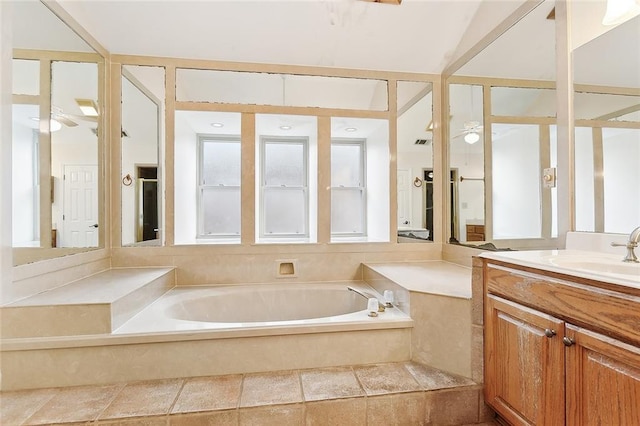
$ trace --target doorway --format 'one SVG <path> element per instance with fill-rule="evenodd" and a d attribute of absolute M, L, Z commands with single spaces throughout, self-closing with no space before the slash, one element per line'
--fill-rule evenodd
<path fill-rule="evenodd" d="M 137 184 L 136 197 L 137 215 L 138 219 L 136 229 L 136 242 L 157 240 L 159 237 L 158 216 L 158 189 L 157 166 L 137 166 Z"/>
<path fill-rule="evenodd" d="M 98 208 L 97 165 L 63 165 L 63 231 L 58 246 L 63 247 L 98 247 Z"/>

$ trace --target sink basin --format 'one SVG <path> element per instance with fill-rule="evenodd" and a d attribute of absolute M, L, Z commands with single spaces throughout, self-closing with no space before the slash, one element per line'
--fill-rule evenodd
<path fill-rule="evenodd" d="M 629 279 L 640 282 L 640 263 L 629 263 L 618 260 L 612 260 L 607 258 L 591 257 L 557 256 L 548 258 L 549 263 L 559 267 L 586 271 L 598 274 L 615 275 L 625 279 Z"/>

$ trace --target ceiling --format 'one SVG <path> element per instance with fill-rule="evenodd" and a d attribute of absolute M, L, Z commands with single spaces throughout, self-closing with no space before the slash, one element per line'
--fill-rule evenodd
<path fill-rule="evenodd" d="M 248 62 L 432 73 L 439 75 L 450 61 L 481 2 L 506 2 L 502 0 L 404 0 L 400 6 L 352 0 L 296 0 L 116 1 L 95 0 L 91 1 L 59 0 L 60 4 L 111 53 Z M 511 4 L 523 1 L 509 0 Z"/>

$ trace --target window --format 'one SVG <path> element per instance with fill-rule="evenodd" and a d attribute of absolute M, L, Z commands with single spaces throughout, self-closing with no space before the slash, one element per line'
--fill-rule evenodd
<path fill-rule="evenodd" d="M 236 238 L 240 236 L 241 199 L 240 187 L 241 177 L 241 148 L 239 136 L 199 136 L 199 161 L 198 180 L 199 184 L 198 203 L 198 238 Z"/>
<path fill-rule="evenodd" d="M 260 187 L 261 193 L 260 238 L 282 237 L 309 238 L 309 221 L 308 158 L 308 138 L 262 137 L 260 147 Z"/>
<path fill-rule="evenodd" d="M 365 140 L 359 139 L 333 139 L 331 147 L 331 235 L 366 236 L 366 205 Z"/>

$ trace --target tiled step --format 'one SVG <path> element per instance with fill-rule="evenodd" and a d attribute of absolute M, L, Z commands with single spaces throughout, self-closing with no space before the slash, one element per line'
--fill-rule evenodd
<path fill-rule="evenodd" d="M 5 305 L 1 309 L 3 338 L 40 337 L 82 335 L 110 333 L 176 284 L 174 268 L 113 268 L 81 279 L 51 290 Z"/>
<path fill-rule="evenodd" d="M 147 425 L 253 425 L 259 424 L 300 426 L 305 425 L 357 426 L 362 425 L 443 425 L 490 424 L 493 414 L 482 402 L 481 387 L 470 380 L 413 362 L 402 362 L 304 370 L 282 371 L 254 374 L 183 378 L 93 386 L 43 389 L 0 393 L 1 414 L 0 424 L 9 426 L 76 423 L 110 425 L 134 424 Z"/>

